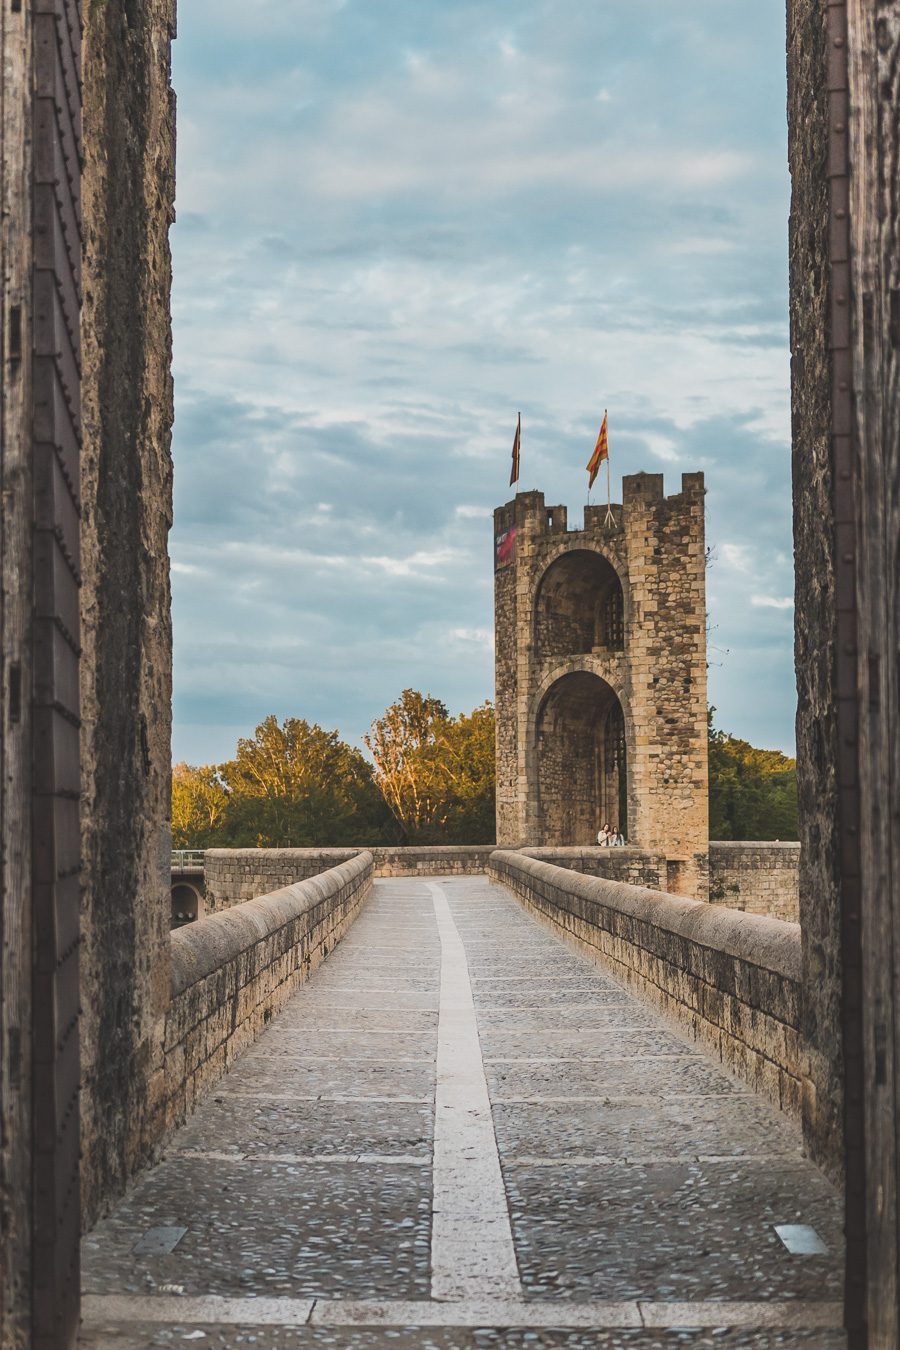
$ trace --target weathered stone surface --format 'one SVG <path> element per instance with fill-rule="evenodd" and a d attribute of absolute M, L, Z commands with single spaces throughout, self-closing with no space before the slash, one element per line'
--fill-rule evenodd
<path fill-rule="evenodd" d="M 204 875 L 207 912 L 213 912 L 322 873 L 327 869 L 359 856 L 362 850 L 355 848 L 314 849 L 249 849 L 208 849 L 204 855 Z M 483 873 L 494 845 L 455 846 L 382 846 L 369 849 L 374 861 L 375 876 L 431 875 L 470 875 Z"/>
<path fill-rule="evenodd" d="M 196 1104 L 335 946 L 358 913 L 372 884 L 373 859 L 366 851 L 318 876 L 242 903 L 172 933 L 171 997 L 165 1021 L 165 1130 L 184 1121 Z"/>
<path fill-rule="evenodd" d="M 172 421 L 169 228 L 174 197 L 174 101 L 170 86 L 170 41 L 174 32 L 174 0 L 133 0 L 128 4 L 91 4 L 84 7 L 84 223 L 82 550 L 84 585 L 82 594 L 83 934 L 82 1112 L 84 1217 L 89 1221 L 146 1157 L 159 1130 L 164 1106 L 162 1036 L 168 993 L 169 912 L 168 849 L 171 694 L 171 638 L 167 536 L 171 518 L 170 430 Z"/>
<path fill-rule="evenodd" d="M 800 1033 L 801 973 L 800 931 L 798 925 L 573 872 L 516 852 L 499 850 L 492 855 L 488 874 L 509 886 L 527 908 L 586 953 L 611 965 L 619 977 L 658 1003 L 696 1038 L 709 1043 L 724 1063 L 788 1113 L 797 1114 L 805 1061 Z"/>
<path fill-rule="evenodd" d="M 808 1045 L 810 1072 L 804 1091 L 805 1131 L 812 1154 L 835 1176 L 842 1167 L 843 1133 L 840 867 L 836 773 L 839 752 L 835 707 L 836 620 L 832 446 L 832 374 L 828 248 L 829 201 L 827 152 L 829 131 L 827 9 L 824 0 L 789 0 L 787 38 L 789 158 L 792 186 L 789 240 L 795 595 L 795 658 L 798 698 L 797 725 L 797 766 L 801 847 L 799 899 L 804 959 L 804 1034 Z"/>
<path fill-rule="evenodd" d="M 683 474 L 681 494 L 664 497 L 662 475 L 636 474 L 623 479 L 623 505 L 613 507 L 613 523 L 606 524 L 606 507 L 586 507 L 584 530 L 568 531 L 565 507 L 546 507 L 542 493 L 525 492 L 494 512 L 499 561 L 495 581 L 497 747 L 497 838 L 502 846 L 592 845 L 602 822 L 621 827 L 631 843 L 668 858 L 668 889 L 704 897 L 707 883 L 708 803 L 705 600 L 704 494 L 703 474 Z"/>
<path fill-rule="evenodd" d="M 155 1345 L 204 1331 L 207 1343 L 451 1346 L 520 1345 L 756 1347 L 800 1344 L 788 1330 L 815 1328 L 808 1346 L 823 1350 L 840 1318 L 841 1241 L 839 1197 L 800 1152 L 800 1131 L 612 977 L 536 924 L 507 891 L 480 878 L 446 877 L 434 885 L 415 878 L 380 880 L 350 933 L 167 1146 L 165 1158 L 85 1240 L 86 1345 Z M 509 1252 L 508 1286 L 450 1300 L 440 1294 L 447 1277 L 478 1284 L 493 1246 Z M 788 1259 L 772 1225 L 782 1222 L 812 1223 L 828 1251 L 812 1258 Z M 174 1252 L 148 1252 L 140 1237 L 161 1224 L 187 1230 Z M 439 1012 L 422 1013 L 421 986 L 442 991 Z M 501 1202 L 486 1225 L 485 1192 Z M 450 1211 L 458 1227 L 450 1240 L 442 1228 Z M 472 1111 L 481 1079 L 490 1097 Z M 725 924 L 751 922 L 726 912 Z M 661 1329 L 648 1341 L 642 1326 Z"/>
<path fill-rule="evenodd" d="M 484 872 L 489 858 L 495 846 L 490 845 L 461 845 L 376 847 L 371 850 L 375 861 L 375 877 L 478 875 Z"/>
<path fill-rule="evenodd" d="M 525 857 L 530 857 L 588 875 L 601 877 L 658 890 L 667 890 L 667 860 L 665 854 L 629 847 L 570 847 L 548 848 L 523 848 L 516 851 Z"/>
<path fill-rule="evenodd" d="M 793 923 L 799 922 L 799 886 L 800 844 L 791 842 L 768 842 L 723 841 L 709 843 L 710 890 L 709 898 L 715 904 L 747 912 L 766 915 Z"/>

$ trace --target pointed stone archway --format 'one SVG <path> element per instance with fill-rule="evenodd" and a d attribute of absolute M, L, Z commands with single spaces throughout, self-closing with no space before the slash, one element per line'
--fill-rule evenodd
<path fill-rule="evenodd" d="M 625 714 L 615 690 L 598 675 L 585 670 L 567 673 L 553 683 L 541 703 L 535 725 L 538 795 L 538 823 L 540 843 L 558 845 L 594 845 L 601 822 L 628 833 L 628 765 Z"/>

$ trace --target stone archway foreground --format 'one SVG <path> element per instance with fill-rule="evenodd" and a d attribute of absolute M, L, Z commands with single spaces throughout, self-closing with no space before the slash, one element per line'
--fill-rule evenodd
<path fill-rule="evenodd" d="M 627 760 L 625 719 L 620 701 L 608 683 L 593 673 L 581 671 L 564 675 L 552 685 L 539 708 L 535 730 L 540 838 L 564 845 L 594 845 L 601 822 L 627 834 Z"/>
<path fill-rule="evenodd" d="M 150 1156 L 161 1111 L 158 1086 L 170 979 L 168 856 L 171 647 L 166 539 L 171 514 L 169 257 L 167 235 L 174 204 L 174 106 L 169 83 L 174 0 L 79 6 L 74 0 L 12 0 L 0 9 L 2 99 L 2 400 L 0 404 L 2 729 L 2 1000 L 0 1015 L 0 1342 L 13 1350 L 70 1348 L 78 1326 L 79 1227 L 109 1205 Z M 895 0 L 790 0 L 788 20 L 791 317 L 799 779 L 802 841 L 804 1116 L 809 1152 L 846 1187 L 846 1311 L 850 1350 L 896 1350 L 900 1323 L 899 1114 L 900 1104 L 900 579 L 896 563 L 900 533 L 900 204 L 895 189 L 900 151 L 900 4 Z M 522 838 L 519 745 L 500 767 L 509 838 Z M 556 539 L 559 523 L 532 494 L 532 523 Z M 512 647 L 498 666 L 498 689 L 514 680 L 519 655 Z M 512 615 L 520 597 L 510 567 L 504 602 Z M 396 1186 L 416 1188 L 413 1161 Z M 80 192 L 86 247 L 78 248 Z"/>

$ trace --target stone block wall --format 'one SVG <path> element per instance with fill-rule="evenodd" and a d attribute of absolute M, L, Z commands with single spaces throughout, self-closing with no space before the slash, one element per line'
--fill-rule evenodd
<path fill-rule="evenodd" d="M 801 943 L 798 925 L 572 872 L 512 851 L 498 850 L 490 857 L 489 876 L 508 886 L 530 912 L 548 924 L 555 933 L 610 969 L 622 981 L 656 1003 L 696 1039 L 708 1044 L 723 1064 L 789 1114 L 799 1115 L 806 1065 L 801 1032 Z"/>
<path fill-rule="evenodd" d="M 224 913 L 211 915 L 171 934 L 171 996 L 165 1021 L 165 1131 L 182 1123 L 202 1097 L 330 952 L 357 915 L 370 890 L 374 862 L 369 852 L 359 852 L 355 857 L 317 876 L 237 905 Z"/>
<path fill-rule="evenodd" d="M 798 696 L 796 726 L 799 827 L 801 839 L 800 904 L 805 970 L 805 1029 L 812 1069 L 807 1093 L 805 1135 L 815 1160 L 837 1179 L 843 1170 L 845 1108 L 842 1015 L 842 906 L 840 880 L 843 863 L 839 833 L 838 765 L 848 761 L 849 738 L 841 748 L 838 725 L 837 665 L 848 657 L 837 645 L 835 474 L 832 443 L 833 355 L 833 281 L 829 263 L 830 185 L 833 170 L 828 158 L 831 64 L 840 54 L 829 41 L 829 20 L 840 11 L 823 0 L 789 0 L 787 33 L 789 161 L 791 180 L 789 241 L 792 457 L 795 579 L 795 666 Z M 850 480 L 849 425 L 842 428 L 843 476 Z M 844 605 L 853 593 L 852 578 L 845 586 Z"/>
<path fill-rule="evenodd" d="M 319 875 L 329 869 L 350 861 L 360 855 L 360 850 L 353 848 L 323 849 L 248 849 L 208 849 L 204 856 L 206 913 L 210 914 Z"/>
<path fill-rule="evenodd" d="M 495 845 L 487 845 L 375 847 L 371 850 L 375 860 L 375 875 L 379 877 L 400 876 L 478 875 L 483 874 Z"/>
<path fill-rule="evenodd" d="M 764 915 L 794 923 L 800 922 L 799 898 L 800 844 L 795 842 L 722 842 L 711 842 L 709 852 L 710 886 L 709 898 L 713 903 L 742 911 Z"/>
<path fill-rule="evenodd" d="M 327 869 L 359 856 L 361 850 L 354 848 L 326 849 L 210 849 L 205 852 L 204 867 L 207 913 L 215 912 L 281 887 L 319 875 Z M 374 847 L 366 851 L 374 857 L 374 876 L 451 875 L 476 875 L 484 872 L 494 845 L 455 846 L 396 846 Z"/>
<path fill-rule="evenodd" d="M 627 847 L 582 849 L 578 848 L 525 848 L 517 851 L 522 857 L 529 857 L 587 875 L 599 877 L 656 890 L 667 890 L 667 861 L 665 855 Z"/>

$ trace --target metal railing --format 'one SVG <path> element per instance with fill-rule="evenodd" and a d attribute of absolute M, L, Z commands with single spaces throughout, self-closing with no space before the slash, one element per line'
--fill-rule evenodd
<path fill-rule="evenodd" d="M 181 850 L 172 850 L 171 859 L 171 870 L 178 871 L 193 868 L 202 868 L 204 864 L 205 850 L 183 849 Z"/>

